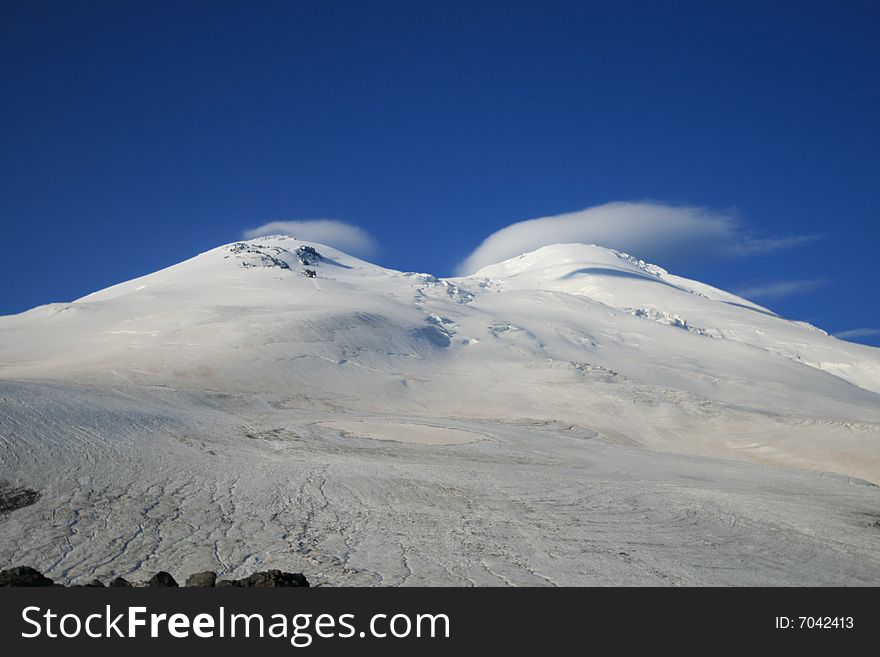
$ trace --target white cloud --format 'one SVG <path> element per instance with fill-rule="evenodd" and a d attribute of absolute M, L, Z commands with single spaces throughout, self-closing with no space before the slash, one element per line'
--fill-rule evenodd
<path fill-rule="evenodd" d="M 846 330 L 834 333 L 834 337 L 843 339 L 868 337 L 876 335 L 880 335 L 880 328 L 856 328 L 854 329 Z"/>
<path fill-rule="evenodd" d="M 825 282 L 821 280 L 790 280 L 788 281 L 779 281 L 757 284 L 737 289 L 735 293 L 739 296 L 752 300 L 757 299 L 777 299 L 802 294 L 806 294 L 811 292 L 822 286 Z"/>
<path fill-rule="evenodd" d="M 698 207 L 675 206 L 653 202 L 613 202 L 570 213 L 527 220 L 512 224 L 490 235 L 457 267 L 460 275 L 473 273 L 483 267 L 550 244 L 575 242 L 590 243 L 621 250 L 664 266 L 676 261 L 725 255 L 738 256 L 765 253 L 794 246 L 817 239 L 817 236 L 797 236 L 767 239 L 755 237 L 743 228 L 734 215 L 714 212 Z"/>
<path fill-rule="evenodd" d="M 359 227 L 342 221 L 328 219 L 287 221 L 273 221 L 243 232 L 245 240 L 268 235 L 282 234 L 308 241 L 316 242 L 330 246 L 355 256 L 364 257 L 373 257 L 378 251 L 375 240 L 365 231 Z"/>

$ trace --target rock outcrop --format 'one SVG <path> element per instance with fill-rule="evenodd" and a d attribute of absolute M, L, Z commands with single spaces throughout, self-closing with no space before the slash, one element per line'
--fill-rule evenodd
<path fill-rule="evenodd" d="M 35 569 L 25 566 L 20 566 L 0 571 L 0 587 L 47 587 L 54 586 L 54 582 Z"/>
<path fill-rule="evenodd" d="M 147 582 L 147 586 L 150 587 L 176 588 L 179 586 L 174 577 L 165 571 L 160 571 Z"/>
<path fill-rule="evenodd" d="M 247 577 L 235 580 L 218 580 L 215 571 L 203 571 L 190 575 L 186 580 L 186 587 L 310 587 L 307 577 L 300 573 L 291 573 L 274 569 L 254 573 Z M 0 571 L 0 587 L 38 587 L 61 586 L 32 567 L 19 566 Z M 178 583 L 172 575 L 165 571 L 159 571 L 145 583 L 136 586 L 164 588 L 179 588 Z M 115 577 L 107 586 L 112 587 L 131 587 L 135 586 L 123 577 Z M 86 583 L 77 585 L 77 588 L 106 586 L 98 578 L 93 578 Z"/>
<path fill-rule="evenodd" d="M 276 569 L 274 570 L 265 571 L 255 573 L 245 578 L 236 580 L 222 580 L 216 583 L 218 587 L 305 587 L 311 586 L 305 576 L 299 573 L 293 573 L 283 572 Z"/>
<path fill-rule="evenodd" d="M 187 587 L 214 587 L 216 582 L 216 573 L 212 571 L 204 571 L 190 575 L 186 580 L 185 585 Z"/>

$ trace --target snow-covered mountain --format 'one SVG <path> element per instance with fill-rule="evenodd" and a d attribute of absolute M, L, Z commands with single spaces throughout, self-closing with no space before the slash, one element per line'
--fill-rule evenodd
<path fill-rule="evenodd" d="M 858 480 L 880 483 L 880 350 L 835 339 L 814 326 L 790 321 L 742 298 L 606 248 L 576 244 L 551 245 L 457 279 L 383 269 L 328 247 L 279 236 L 226 245 L 169 268 L 66 303 L 45 305 L 0 321 L 0 479 L 40 492 L 41 499 L 0 519 L 0 561 L 27 562 L 62 580 L 156 568 L 234 572 L 269 563 L 311 572 L 311 578 L 332 583 L 861 583 L 880 574 L 877 489 Z M 802 564 L 782 564 L 792 544 L 803 554 Z M 751 552 L 761 553 L 763 567 L 743 567 Z"/>

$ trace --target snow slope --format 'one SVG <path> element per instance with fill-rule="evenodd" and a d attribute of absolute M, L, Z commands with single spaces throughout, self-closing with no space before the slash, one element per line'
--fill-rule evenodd
<path fill-rule="evenodd" d="M 280 236 L 222 246 L 179 264 L 64 304 L 42 306 L 0 322 L 0 479 L 40 491 L 40 501 L 0 518 L 0 562 L 30 563 L 63 580 L 158 569 L 248 571 L 260 563 L 301 569 L 319 582 L 359 584 L 876 583 L 880 572 L 879 489 L 860 481 L 880 482 L 880 350 L 834 339 L 815 327 L 786 320 L 754 303 L 606 248 L 577 244 L 549 246 L 453 280 L 384 269 L 324 246 Z"/>

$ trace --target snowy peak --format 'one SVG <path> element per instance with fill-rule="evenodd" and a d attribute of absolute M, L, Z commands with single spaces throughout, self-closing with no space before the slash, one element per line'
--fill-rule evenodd
<path fill-rule="evenodd" d="M 476 355 L 503 366 L 536 361 L 590 363 L 654 384 L 678 378 L 677 385 L 706 394 L 705 376 L 714 382 L 730 378 L 773 380 L 774 385 L 808 385 L 817 391 L 846 382 L 868 391 L 880 392 L 880 361 L 877 350 L 836 340 L 803 323 L 788 321 L 747 300 L 705 284 L 670 274 L 663 268 L 618 251 L 594 245 L 556 244 L 484 268 L 472 276 L 450 279 L 384 269 L 327 246 L 279 235 L 227 244 L 160 271 L 102 290 L 70 304 L 55 305 L 0 320 L 0 372 L 76 372 L 79 367 L 94 369 L 147 360 L 211 362 L 232 354 L 245 358 L 243 347 L 293 361 L 322 352 L 333 362 L 354 363 L 351 353 L 372 353 L 370 369 L 403 372 L 399 358 L 421 360 L 420 367 L 448 367 L 448 358 L 471 359 Z M 266 379 L 290 380 L 284 364 L 268 372 Z M 728 386 L 715 384 L 714 396 Z"/>
<path fill-rule="evenodd" d="M 551 245 L 484 268 L 467 278 L 495 280 L 506 289 L 529 289 L 553 291 L 584 295 L 617 308 L 650 310 L 668 314 L 679 306 L 692 307 L 695 302 L 694 297 L 736 305 L 772 315 L 769 310 L 740 297 L 708 285 L 671 274 L 661 267 L 616 250 L 599 246 L 573 243 Z M 657 303 L 664 303 L 671 307 L 659 309 Z"/>
<path fill-rule="evenodd" d="M 658 277 L 668 273 L 663 268 L 645 262 L 627 254 L 606 247 L 576 243 L 547 245 L 538 249 L 483 268 L 471 276 L 475 278 L 522 278 L 536 281 L 558 279 L 576 273 L 578 269 L 588 267 L 635 273 L 641 275 Z"/>
<path fill-rule="evenodd" d="M 324 245 L 278 235 L 224 245 L 168 268 L 105 289 L 71 303 L 46 306 L 0 320 L 0 378 L 220 391 L 237 395 L 272 393 L 301 405 L 418 414 L 566 419 L 634 442 L 685 449 L 706 433 L 706 423 L 726 414 L 744 414 L 762 436 L 780 416 L 786 421 L 880 423 L 880 350 L 839 341 L 808 326 L 786 320 L 746 300 L 611 249 L 583 244 L 557 244 L 484 268 L 472 276 L 448 279 L 381 268 Z M 741 448 L 728 445 L 704 445 L 704 453 L 729 455 Z M 765 460 L 786 460 L 775 450 L 746 453 Z M 813 464 L 833 455 L 819 447 L 808 459 Z M 634 412 L 640 416 L 637 432 L 629 424 Z"/>
<path fill-rule="evenodd" d="M 260 290 L 263 296 L 275 294 L 278 299 L 283 297 L 286 286 L 297 279 L 327 276 L 334 278 L 361 278 L 384 273 L 388 271 L 328 246 L 281 235 L 276 235 L 231 243 L 212 249 L 180 263 L 141 277 L 103 289 L 79 299 L 76 303 L 105 301 L 122 296 L 136 294 L 144 298 L 160 294 L 169 302 L 188 296 L 196 303 L 248 303 L 248 296 L 236 292 L 247 289 Z"/>

